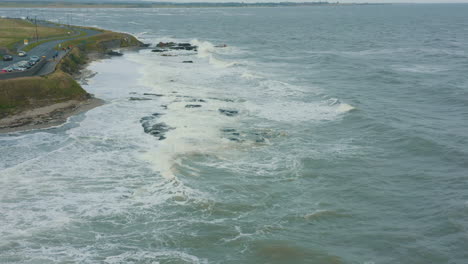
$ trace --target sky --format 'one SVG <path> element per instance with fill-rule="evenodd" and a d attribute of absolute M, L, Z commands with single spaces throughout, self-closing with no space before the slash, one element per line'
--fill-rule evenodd
<path fill-rule="evenodd" d="M 364 2 L 369 3 L 468 3 L 468 0 L 336 0 L 342 3 L 356 3 L 360 2 L 360 3 Z M 330 1 L 328 2 L 335 2 L 335 0 L 328 0 Z"/>
<path fill-rule="evenodd" d="M 117 2 L 121 1 L 126 2 L 136 1 L 159 2 L 182 2 L 186 3 L 191 2 L 244 2 L 248 3 L 257 2 L 317 2 L 321 0 L 45 0 L 47 1 L 66 2 Z M 333 2 L 348 3 L 468 3 L 468 0 L 322 0 L 323 1 Z M 19 1 L 32 1 L 30 0 L 16 0 Z"/>
<path fill-rule="evenodd" d="M 322 0 L 323 1 L 329 2 L 352 3 L 468 3 L 468 0 Z M 171 2 L 317 2 L 321 0 L 173 0 L 159 0 L 165 2 Z M 144 0 L 146 1 L 155 2 L 154 0 Z"/>
<path fill-rule="evenodd" d="M 331 2 L 350 3 L 468 3 L 468 0 L 322 0 L 323 1 Z M 159 0 L 159 1 L 164 2 L 317 2 L 321 0 Z M 154 0 L 143 0 L 145 1 L 154 2 L 158 2 Z"/>

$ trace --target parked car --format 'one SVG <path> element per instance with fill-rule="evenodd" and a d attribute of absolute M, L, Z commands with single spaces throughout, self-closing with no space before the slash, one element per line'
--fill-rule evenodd
<path fill-rule="evenodd" d="M 24 51 L 19 51 L 18 56 L 23 57 L 27 56 L 27 53 Z"/>
<path fill-rule="evenodd" d="M 13 71 L 13 69 L 10 65 L 9 67 L 6 67 L 2 69 L 2 71 L 11 72 Z"/>
<path fill-rule="evenodd" d="M 24 61 L 17 62 L 17 63 L 13 65 L 16 67 L 21 68 L 28 69 L 32 67 L 32 65 L 30 65 L 28 61 L 24 60 Z M 21 69 L 17 69 L 20 70 L 21 72 Z"/>
<path fill-rule="evenodd" d="M 4 55 L 3 57 L 3 61 L 12 61 L 13 59 L 13 57 L 9 55 Z"/>
<path fill-rule="evenodd" d="M 30 63 L 32 60 L 35 64 L 36 63 L 41 59 L 37 56 L 31 56 L 29 59 Z"/>
<path fill-rule="evenodd" d="M 20 72 L 28 70 L 24 67 L 20 66 L 14 66 L 13 69 L 13 71 L 20 71 Z"/>

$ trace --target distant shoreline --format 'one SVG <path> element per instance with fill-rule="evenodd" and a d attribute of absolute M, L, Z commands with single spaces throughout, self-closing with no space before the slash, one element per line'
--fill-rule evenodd
<path fill-rule="evenodd" d="M 0 4 L 0 8 L 214 8 L 218 7 L 227 8 L 256 7 L 283 7 L 306 6 L 344 6 L 367 5 L 391 5 L 391 3 L 349 3 L 327 2 L 301 2 L 259 3 L 182 3 L 162 2 L 158 3 L 132 2 L 127 3 L 123 2 L 95 3 L 85 2 L 86 3 L 72 2 L 63 2 L 59 1 L 55 2 L 27 1 L 18 2 L 14 1 L 2 1 Z"/>

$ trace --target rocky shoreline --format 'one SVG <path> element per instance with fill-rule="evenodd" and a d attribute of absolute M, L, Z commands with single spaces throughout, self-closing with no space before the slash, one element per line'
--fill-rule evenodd
<path fill-rule="evenodd" d="M 66 122 L 69 117 L 88 111 L 105 103 L 103 100 L 95 98 L 90 98 L 84 101 L 78 101 L 74 100 L 33 109 L 11 117 L 0 119 L 0 133 L 7 133 L 30 130 L 49 128 L 60 125 Z"/>

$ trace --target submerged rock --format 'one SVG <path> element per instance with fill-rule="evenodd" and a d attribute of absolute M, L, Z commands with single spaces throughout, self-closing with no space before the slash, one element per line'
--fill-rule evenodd
<path fill-rule="evenodd" d="M 231 99 L 221 98 L 209 97 L 208 99 L 216 100 L 218 101 L 231 102 L 235 102 L 235 100 Z"/>
<path fill-rule="evenodd" d="M 205 103 L 206 101 L 202 99 L 192 99 L 188 101 L 191 102 L 201 102 Z"/>
<path fill-rule="evenodd" d="M 236 115 L 240 112 L 237 110 L 233 110 L 223 109 L 219 109 L 219 111 L 220 113 L 231 117 Z"/>
<path fill-rule="evenodd" d="M 179 43 L 178 46 L 187 47 L 193 46 L 189 43 Z"/>
<path fill-rule="evenodd" d="M 175 128 L 173 128 L 168 126 L 167 124 L 163 123 L 158 123 L 151 125 L 150 122 L 143 122 L 142 125 L 145 133 L 149 134 L 159 139 L 159 140 L 163 140 L 167 137 L 165 137 L 165 133 Z"/>
<path fill-rule="evenodd" d="M 155 46 L 160 47 L 171 47 L 176 45 L 176 43 L 172 42 L 160 42 Z"/>
<path fill-rule="evenodd" d="M 140 119 L 140 122 L 143 128 L 145 133 L 149 134 L 159 139 L 159 140 L 163 140 L 166 138 L 165 135 L 168 131 L 175 129 L 175 128 L 169 126 L 163 122 L 157 123 L 155 123 L 156 119 L 162 115 L 164 115 L 160 113 L 154 113 L 150 116 L 147 116 Z"/>
<path fill-rule="evenodd" d="M 143 93 L 143 95 L 148 95 L 160 97 L 165 96 L 161 94 L 149 93 Z"/>
<path fill-rule="evenodd" d="M 183 63 L 193 63 L 193 61 L 189 60 L 191 61 L 183 61 Z"/>
<path fill-rule="evenodd" d="M 230 141 L 239 143 L 243 143 L 247 142 L 259 144 L 267 144 L 271 141 L 269 139 L 278 137 L 284 134 L 281 132 L 276 132 L 272 130 L 267 130 L 257 131 L 245 130 L 226 127 L 219 130 L 222 132 L 222 137 Z"/>
<path fill-rule="evenodd" d="M 184 107 L 186 108 L 198 108 L 202 107 L 202 105 L 196 104 L 189 104 Z"/>
<path fill-rule="evenodd" d="M 112 56 L 123 56 L 123 54 L 117 51 L 111 50 L 109 52 L 108 50 L 106 54 Z"/>
<path fill-rule="evenodd" d="M 141 101 L 148 100 L 152 100 L 151 98 L 137 97 L 130 97 L 129 100 L 132 101 Z"/>

